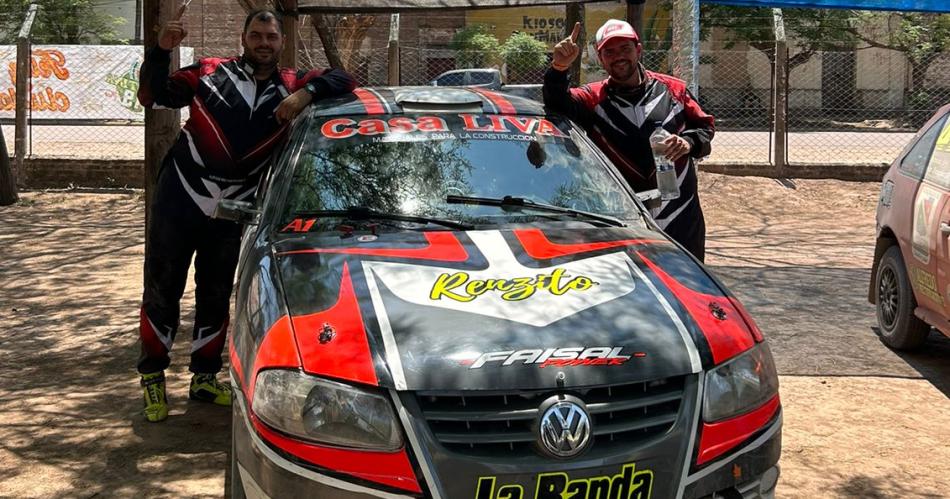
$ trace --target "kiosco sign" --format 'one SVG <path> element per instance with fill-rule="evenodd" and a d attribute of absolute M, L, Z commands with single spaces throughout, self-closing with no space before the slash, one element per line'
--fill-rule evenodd
<path fill-rule="evenodd" d="M 143 56 L 142 46 L 113 46 L 65 45 L 61 46 L 33 46 L 31 65 L 32 80 L 31 103 L 33 118 L 120 120 L 142 121 L 144 117 L 143 110 L 137 101 L 138 75 Z M 15 114 L 17 65 L 15 46 L 0 45 L 0 118 L 13 118 Z M 193 56 L 193 48 L 184 48 L 181 55 L 182 65 L 189 64 Z"/>

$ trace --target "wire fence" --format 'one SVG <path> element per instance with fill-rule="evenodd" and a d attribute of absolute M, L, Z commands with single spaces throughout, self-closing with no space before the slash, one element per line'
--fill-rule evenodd
<path fill-rule="evenodd" d="M 778 93 L 787 96 L 787 160 L 790 165 L 817 163 L 878 164 L 891 162 L 919 127 L 941 105 L 950 101 L 950 53 L 945 51 L 896 50 L 888 45 L 903 24 L 886 24 L 883 31 L 845 42 L 829 28 L 809 34 L 829 42 L 817 47 L 792 39 L 787 59 L 788 85 Z M 142 46 L 37 46 L 33 55 L 31 153 L 36 156 L 100 158 L 141 158 L 144 150 L 142 111 L 135 99 Z M 565 31 L 563 18 L 547 18 L 531 9 L 520 9 L 515 13 L 493 17 L 478 11 L 418 17 L 403 15 L 398 44 L 399 85 L 428 85 L 449 71 L 472 68 L 497 68 L 505 85 L 540 85 L 549 62 L 551 47 Z M 704 109 L 717 117 L 717 134 L 709 162 L 774 164 L 772 155 L 775 84 L 775 46 L 770 31 L 752 26 L 730 26 L 731 18 L 706 16 L 698 69 L 698 100 Z M 337 43 L 339 59 L 362 85 L 388 85 L 390 76 L 389 42 L 390 17 L 386 16 L 327 16 L 327 30 Z M 643 63 L 648 69 L 670 73 L 672 62 L 671 20 L 655 14 L 643 29 Z M 329 63 L 311 16 L 299 17 L 298 64 L 302 67 L 327 67 Z M 482 23 L 498 43 L 481 50 L 457 45 L 457 34 Z M 12 95 L 13 77 L 0 90 L 0 118 L 12 152 Z M 194 49 L 193 57 L 236 55 L 240 45 L 208 42 Z M 588 43 L 582 62 L 582 82 L 606 77 Z M 514 33 L 529 32 L 541 45 L 515 50 L 506 44 Z M 587 41 L 600 23 L 589 11 L 585 28 Z M 0 45 L 3 68 L 16 51 Z M 182 53 L 183 64 L 193 59 L 191 52 Z M 204 35 L 191 34 L 191 40 L 206 40 Z M 68 99 L 69 116 L 60 109 L 65 104 Z M 594 10 L 594 16 L 614 15 Z"/>

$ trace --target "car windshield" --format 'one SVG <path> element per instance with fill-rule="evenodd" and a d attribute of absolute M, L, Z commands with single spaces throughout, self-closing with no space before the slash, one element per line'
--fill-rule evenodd
<path fill-rule="evenodd" d="M 440 77 L 438 80 L 438 85 L 443 86 L 461 86 L 463 83 L 464 73 L 453 73 Z"/>
<path fill-rule="evenodd" d="M 470 74 L 471 84 L 488 84 L 493 83 L 494 79 L 493 73 L 487 72 L 474 72 Z"/>
<path fill-rule="evenodd" d="M 282 219 L 291 220 L 301 213 L 340 212 L 356 207 L 377 212 L 432 218 L 476 226 L 515 223 L 555 223 L 580 220 L 603 225 L 591 213 L 623 220 L 638 219 L 638 207 L 624 188 L 566 120 L 551 117 L 471 114 L 454 114 L 330 117 L 313 120 L 294 171 Z M 459 197 L 501 199 L 514 198 L 516 202 L 492 203 L 459 202 Z M 567 208 L 576 212 L 559 212 L 532 207 L 531 203 Z M 432 229 L 444 230 L 444 226 L 432 225 Z"/>

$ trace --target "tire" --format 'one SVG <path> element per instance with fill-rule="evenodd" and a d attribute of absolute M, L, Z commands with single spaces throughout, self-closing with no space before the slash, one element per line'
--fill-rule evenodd
<path fill-rule="evenodd" d="M 876 300 L 876 312 L 882 342 L 893 349 L 902 350 L 910 350 L 920 347 L 926 339 L 931 329 L 930 325 L 913 315 L 917 304 L 908 274 L 904 265 L 899 247 L 895 245 L 888 248 L 880 260 L 875 278 Z"/>

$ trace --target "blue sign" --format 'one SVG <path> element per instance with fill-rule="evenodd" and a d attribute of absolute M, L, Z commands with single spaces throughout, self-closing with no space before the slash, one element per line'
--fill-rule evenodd
<path fill-rule="evenodd" d="M 870 10 L 905 11 L 915 11 L 945 13 L 950 13 L 950 0 L 778 0 L 774 1 L 764 0 L 701 0 L 706 3 L 713 3 L 752 7 L 795 8 L 832 8 Z"/>

